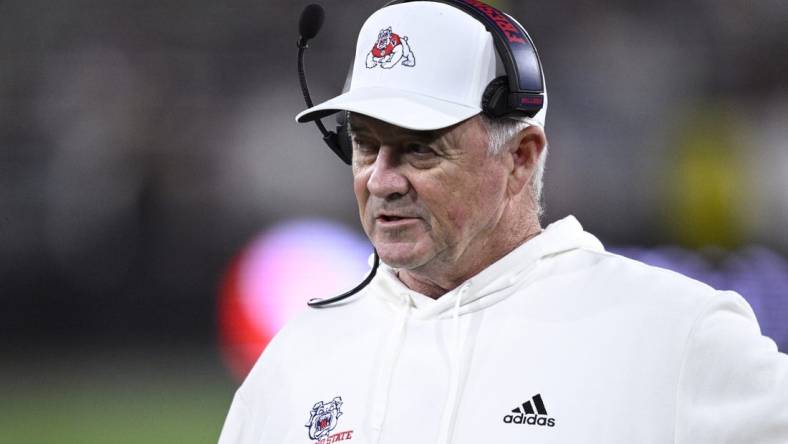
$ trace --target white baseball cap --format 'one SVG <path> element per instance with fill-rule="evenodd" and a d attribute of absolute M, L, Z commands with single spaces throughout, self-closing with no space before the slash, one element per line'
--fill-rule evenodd
<path fill-rule="evenodd" d="M 442 3 L 426 1 L 414 1 L 385 7 L 372 14 L 364 24 L 359 34 L 349 89 L 344 93 L 296 115 L 296 122 L 308 122 L 341 111 L 349 111 L 369 116 L 400 127 L 415 130 L 434 130 L 454 125 L 481 112 L 482 95 L 490 81 L 505 73 L 497 58 L 492 36 L 478 20 L 457 8 Z M 543 107 L 533 118 L 525 117 L 519 118 L 544 128 L 547 103 L 545 90 Z"/>

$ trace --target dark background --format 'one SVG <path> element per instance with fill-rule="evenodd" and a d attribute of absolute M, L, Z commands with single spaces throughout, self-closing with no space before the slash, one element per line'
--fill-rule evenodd
<path fill-rule="evenodd" d="M 294 218 L 320 217 L 359 231 L 349 171 L 322 143 L 314 127 L 294 124 L 293 116 L 304 107 L 296 78 L 296 25 L 303 3 L 284 1 L 0 1 L 0 351 L 0 397 L 0 442 L 214 442 L 237 383 L 219 359 L 216 312 L 218 289 L 233 257 L 260 232 Z M 764 328 L 784 349 L 788 348 L 788 235 L 788 32 L 788 3 L 778 0 L 611 1 L 562 0 L 550 2 L 493 2 L 519 19 L 532 35 L 542 56 L 550 99 L 547 126 L 550 149 L 545 185 L 546 224 L 571 213 L 614 250 L 685 272 L 720 287 L 740 290 L 754 305 Z M 341 89 L 360 25 L 382 2 L 326 0 L 326 24 L 307 52 L 307 70 L 315 102 L 331 97 Z"/>

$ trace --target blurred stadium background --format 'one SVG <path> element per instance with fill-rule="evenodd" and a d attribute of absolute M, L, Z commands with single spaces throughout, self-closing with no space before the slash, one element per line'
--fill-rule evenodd
<path fill-rule="evenodd" d="M 216 440 L 235 387 L 266 340 L 308 297 L 329 295 L 352 286 L 365 271 L 368 249 L 357 222 L 349 170 L 324 147 L 314 127 L 296 125 L 292 118 L 303 106 L 295 72 L 298 15 L 307 1 L 69 1 L 0 1 L 0 339 L 0 443 L 210 443 Z M 548 130 L 551 148 L 546 179 L 547 223 L 572 213 L 613 250 L 743 293 L 757 311 L 763 330 L 788 350 L 788 11 L 784 0 L 593 1 L 558 0 L 550 2 L 498 1 L 493 3 L 517 16 L 534 37 L 544 63 L 550 95 Z M 381 2 L 324 0 L 328 20 L 307 54 L 307 70 L 316 102 L 341 90 L 360 24 Z"/>

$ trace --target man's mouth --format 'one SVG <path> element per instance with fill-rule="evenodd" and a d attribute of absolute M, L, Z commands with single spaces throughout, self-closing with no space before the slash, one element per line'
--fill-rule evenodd
<path fill-rule="evenodd" d="M 398 221 L 406 218 L 399 216 L 382 215 L 377 218 L 385 222 Z"/>
<path fill-rule="evenodd" d="M 395 215 L 381 214 L 376 217 L 376 223 L 386 226 L 397 226 L 402 224 L 406 224 L 410 222 L 414 222 L 419 219 L 416 217 L 412 217 L 399 215 Z"/>

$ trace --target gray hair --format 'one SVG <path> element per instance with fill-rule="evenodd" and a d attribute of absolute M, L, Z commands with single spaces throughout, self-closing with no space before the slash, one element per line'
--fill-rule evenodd
<path fill-rule="evenodd" d="M 502 154 L 506 146 L 516 135 L 529 126 L 535 124 L 528 120 L 521 120 L 509 118 L 502 118 L 494 119 L 482 115 L 482 120 L 488 133 L 489 142 L 488 147 L 488 153 L 493 156 Z M 544 212 L 543 191 L 543 179 L 548 149 L 547 144 L 539 157 L 530 185 L 537 212 L 537 216 L 541 216 Z"/>

